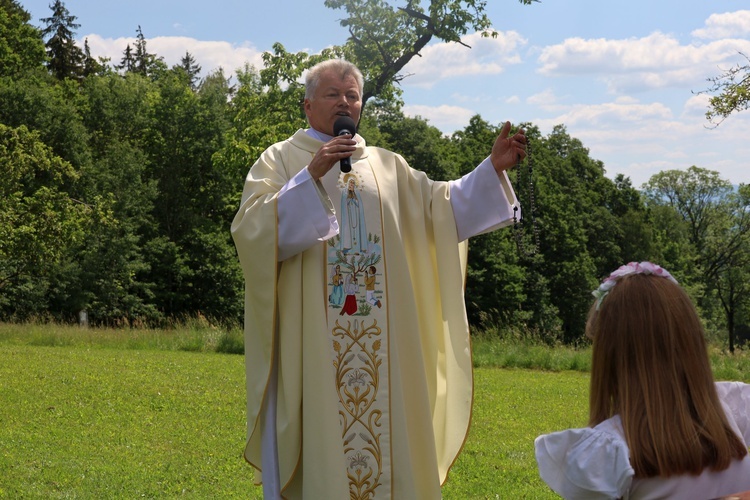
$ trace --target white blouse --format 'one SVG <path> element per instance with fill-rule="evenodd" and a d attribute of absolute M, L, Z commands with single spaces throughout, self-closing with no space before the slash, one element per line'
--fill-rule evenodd
<path fill-rule="evenodd" d="M 750 454 L 740 461 L 735 459 L 728 469 L 718 472 L 707 470 L 696 476 L 687 474 L 665 478 L 634 478 L 634 471 L 629 462 L 629 450 L 625 441 L 620 416 L 615 416 L 592 428 L 571 429 L 539 436 L 535 441 L 536 457 L 541 478 L 556 492 L 566 499 L 609 499 L 614 498 L 637 499 L 672 498 L 711 499 L 743 491 L 750 490 Z M 750 441 L 750 385 L 738 382 L 718 382 L 716 387 L 730 425 L 747 446 Z"/>

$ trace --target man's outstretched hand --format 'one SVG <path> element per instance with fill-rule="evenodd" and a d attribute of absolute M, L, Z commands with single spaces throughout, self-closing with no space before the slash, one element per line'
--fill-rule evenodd
<path fill-rule="evenodd" d="M 514 135 L 509 137 L 511 126 L 510 122 L 505 122 L 498 137 L 493 146 L 490 158 L 494 168 L 499 174 L 506 170 L 510 169 L 526 156 L 526 148 L 527 140 L 525 133 L 522 129 L 518 130 Z"/>

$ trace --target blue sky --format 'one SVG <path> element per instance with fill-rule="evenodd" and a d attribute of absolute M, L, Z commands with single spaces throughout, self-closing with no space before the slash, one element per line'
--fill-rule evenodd
<path fill-rule="evenodd" d="M 409 76 L 402 83 L 406 114 L 421 116 L 447 134 L 466 126 L 470 117 L 477 113 L 490 122 L 533 122 L 545 135 L 560 123 L 589 149 L 592 157 L 603 162 L 610 178 L 621 172 L 639 187 L 658 171 L 696 166 L 716 171 L 734 184 L 750 182 L 750 111 L 733 115 L 715 129 L 706 121 L 707 97 L 695 93 L 708 87 L 707 78 L 746 60 L 740 53 L 750 56 L 750 2 L 737 0 L 632 0 L 626 1 L 548 0 L 526 7 L 514 0 L 488 0 L 487 12 L 499 36 L 492 41 L 470 33 L 464 40 L 472 49 L 456 44 L 432 43 L 404 69 Z M 140 24 L 151 52 L 163 57 L 169 65 L 177 64 L 187 49 L 207 73 L 220 66 L 229 74 L 247 62 L 261 68 L 261 54 L 278 41 L 291 51 L 317 52 L 330 45 L 344 43 L 348 33 L 337 23 L 346 13 L 325 8 L 323 0 L 207 1 L 187 0 L 69 0 L 64 3 L 79 24 L 77 39 L 88 38 L 93 56 L 108 56 L 118 63 Z M 50 15 L 51 0 L 19 0 L 37 26 Z M 394 5 L 405 5 L 405 0 L 393 0 Z"/>

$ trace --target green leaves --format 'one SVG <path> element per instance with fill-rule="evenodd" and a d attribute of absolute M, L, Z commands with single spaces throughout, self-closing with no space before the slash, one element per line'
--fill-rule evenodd
<path fill-rule="evenodd" d="M 80 25 L 75 22 L 77 16 L 71 15 L 61 0 L 55 0 L 54 4 L 50 5 L 52 12 L 50 17 L 41 19 L 46 26 L 42 31 L 42 35 L 48 38 L 45 44 L 48 57 L 48 68 L 60 80 L 67 78 L 81 78 L 83 75 L 85 54 L 75 43 L 75 34 Z"/>
<path fill-rule="evenodd" d="M 40 31 L 29 24 L 30 16 L 21 6 L 14 3 L 6 6 L 4 2 L 0 9 L 0 54 L 0 77 L 17 75 L 31 69 L 40 68 L 45 59 L 45 52 L 43 40 Z"/>
<path fill-rule="evenodd" d="M 432 39 L 461 43 L 461 37 L 470 32 L 480 32 L 487 36 L 496 36 L 491 27 L 491 22 L 485 11 L 486 2 L 482 0 L 431 0 L 426 7 L 418 0 L 410 0 L 403 6 L 384 0 L 326 0 L 325 4 L 328 8 L 345 10 L 347 17 L 341 20 L 341 25 L 349 29 L 350 36 L 343 48 L 345 55 L 361 69 L 365 77 L 364 104 L 373 97 L 389 101 L 399 98 L 400 94 L 397 84 L 405 77 L 399 73 Z M 531 0 L 522 0 L 523 4 Z"/>
<path fill-rule="evenodd" d="M 733 113 L 750 109 L 750 58 L 744 54 L 740 53 L 747 60 L 746 64 L 738 64 L 722 72 L 719 76 L 707 78 L 710 83 L 709 88 L 698 93 L 713 94 L 709 101 L 709 109 L 706 113 L 706 118 L 716 127 Z"/>
<path fill-rule="evenodd" d="M 71 197 L 64 191 L 66 185 L 76 180 L 77 176 L 70 164 L 55 156 L 39 139 L 38 135 L 28 131 L 27 127 L 11 128 L 0 124 L 0 178 L 4 179 L 0 187 L 0 290 L 31 278 L 45 276 L 64 254 L 66 247 L 80 238 L 90 209 Z"/>
<path fill-rule="evenodd" d="M 667 247 L 674 246 L 676 242 L 683 242 L 682 247 L 689 250 L 666 254 L 675 260 L 674 270 L 686 276 L 686 282 L 697 285 L 694 295 L 705 311 L 713 311 L 713 323 L 727 330 L 730 350 L 734 349 L 734 325 L 750 320 L 750 302 L 747 298 L 747 284 L 750 279 L 750 203 L 747 186 L 741 185 L 736 189 L 727 181 L 720 178 L 717 172 L 692 166 L 686 171 L 670 170 L 654 175 L 645 186 L 650 204 L 659 210 L 654 211 Z"/>

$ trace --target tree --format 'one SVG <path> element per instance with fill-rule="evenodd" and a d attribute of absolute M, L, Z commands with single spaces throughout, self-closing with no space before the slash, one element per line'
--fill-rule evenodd
<path fill-rule="evenodd" d="M 532 144 L 535 177 L 537 216 L 541 255 L 535 266 L 540 275 L 546 277 L 550 301 L 557 312 L 562 331 L 562 340 L 571 344 L 582 339 L 587 311 L 591 301 L 590 291 L 595 287 L 604 267 L 603 261 L 619 259 L 616 241 L 620 236 L 617 221 L 606 208 L 606 199 L 602 195 L 609 180 L 604 177 L 603 165 L 590 157 L 588 151 L 579 140 L 570 136 L 564 126 L 558 124 L 549 135 Z"/>
<path fill-rule="evenodd" d="M 400 112 L 374 118 L 374 124 L 380 132 L 383 143 L 378 145 L 400 152 L 410 165 L 426 172 L 432 180 L 451 180 L 459 177 L 459 171 L 455 161 L 457 154 L 450 139 L 444 136 L 441 131 L 420 117 L 413 118 L 405 116 Z M 484 146 L 487 151 L 490 146 Z"/>
<path fill-rule="evenodd" d="M 202 69 L 193 56 L 186 50 L 185 56 L 181 59 L 180 64 L 175 67 L 182 69 L 187 77 L 189 82 L 189 86 L 195 91 L 199 80 L 199 76 Z"/>
<path fill-rule="evenodd" d="M 82 119 L 91 137 L 89 144 L 92 159 L 89 165 L 83 166 L 76 195 L 85 200 L 103 199 L 111 216 L 87 227 L 87 238 L 80 243 L 60 271 L 56 279 L 70 290 L 56 294 L 49 301 L 62 314 L 79 304 L 87 309 L 91 322 L 108 324 L 154 322 L 162 318 L 153 302 L 154 277 L 150 275 L 150 266 L 145 248 L 155 225 L 152 211 L 157 192 L 157 184 L 146 175 L 149 159 L 142 146 L 142 136 L 151 119 L 149 98 L 155 91 L 153 82 L 135 73 L 122 76 L 112 73 L 87 78 L 80 87 L 85 104 L 82 108 Z"/>
<path fill-rule="evenodd" d="M 350 37 L 346 45 L 347 54 L 354 63 L 358 65 L 364 74 L 366 83 L 363 98 L 363 106 L 372 97 L 390 100 L 398 97 L 400 93 L 394 86 L 405 77 L 399 74 L 403 67 L 434 38 L 448 42 L 463 43 L 460 38 L 471 30 L 480 32 L 485 36 L 497 36 L 491 29 L 491 22 L 486 13 L 484 0 L 431 0 L 426 8 L 422 8 L 419 0 L 408 1 L 405 7 L 394 8 L 387 0 L 326 0 L 325 5 L 330 8 L 346 10 L 348 18 L 341 20 L 341 25 L 349 29 Z M 525 5 L 537 0 L 518 0 Z"/>
<path fill-rule="evenodd" d="M 654 230 L 652 217 L 640 192 L 632 186 L 630 179 L 621 174 L 617 174 L 614 180 L 612 191 L 608 194 L 606 203 L 614 216 L 619 220 L 622 238 L 617 242 L 620 248 L 622 257 L 619 262 L 653 260 L 662 262 Z M 615 269 L 618 264 L 613 262 L 602 263 L 609 269 Z"/>
<path fill-rule="evenodd" d="M 240 286 L 239 270 L 226 225 L 237 206 L 229 212 L 224 202 L 224 193 L 231 188 L 221 170 L 214 167 L 212 156 L 223 147 L 225 134 L 229 127 L 227 103 L 229 88 L 224 77 L 207 78 L 197 93 L 191 90 L 180 71 L 167 71 L 156 83 L 158 94 L 153 96 L 152 122 L 144 138 L 144 148 L 149 158 L 148 177 L 159 186 L 153 212 L 159 244 L 152 247 L 151 273 L 161 279 L 154 289 L 156 305 L 168 315 L 200 312 L 217 318 L 228 311 L 222 309 L 234 298 L 235 309 L 227 314 L 238 314 Z"/>
<path fill-rule="evenodd" d="M 13 127 L 24 125 L 29 129 L 38 132 L 41 140 L 54 151 L 56 155 L 69 162 L 77 169 L 90 161 L 88 147 L 88 133 L 82 123 L 79 109 L 82 103 L 78 82 L 71 80 L 58 81 L 49 75 L 35 72 L 20 77 L 0 82 L 0 122 Z"/>
<path fill-rule="evenodd" d="M 136 41 L 125 48 L 119 69 L 124 76 L 108 72 L 105 61 L 93 59 L 86 40 L 81 52 L 72 40 L 79 25 L 60 0 L 54 3 L 44 36 L 28 24 L 29 17 L 14 0 L 1 0 L 3 37 L 0 46 L 0 122 L 19 130 L 26 126 L 50 152 L 71 167 L 77 179 L 59 190 L 92 213 L 79 227 L 79 238 L 64 247 L 43 274 L 14 288 L 16 297 L 26 294 L 28 307 L 38 307 L 58 318 L 69 318 L 71 311 L 86 307 L 93 321 L 112 323 L 160 320 L 163 315 L 202 312 L 234 318 L 240 316 L 242 283 L 226 224 L 236 210 L 242 179 L 263 148 L 304 126 L 302 73 L 313 64 L 332 57 L 347 57 L 358 63 L 380 90 L 365 111 L 368 142 L 399 149 L 415 166 L 422 166 L 436 179 L 456 178 L 458 154 L 454 143 L 421 118 L 406 119 L 401 112 L 395 84 L 389 87 L 363 57 L 378 44 L 392 52 L 380 54 L 391 64 L 393 82 L 400 78 L 398 71 L 417 51 L 411 41 L 442 39 L 460 43 L 461 35 L 481 27 L 485 2 L 433 0 L 423 11 L 416 1 L 399 10 L 389 2 L 338 2 L 340 8 L 351 5 L 351 31 L 361 38 L 313 55 L 287 53 L 280 43 L 265 55 L 262 72 L 249 68 L 238 74 L 238 87 L 232 87 L 222 71 L 198 80 L 200 67 L 188 51 L 175 71 L 168 71 L 159 57 L 149 53 L 142 29 L 138 25 Z M 392 12 L 398 32 L 380 31 L 374 14 Z M 523 271 L 502 250 L 498 277 Z M 61 80 L 27 70 L 43 65 L 45 38 L 50 55 L 49 73 Z M 357 7 L 374 8 L 368 22 Z M 508 245 L 512 242 L 507 236 L 487 246 Z M 395 36 L 405 36 L 402 44 L 392 42 Z M 500 282 L 486 279 L 489 288 Z M 512 288 L 518 281 L 508 278 Z"/>
<path fill-rule="evenodd" d="M 143 33 L 140 24 L 136 30 L 137 34 L 135 44 L 135 52 L 133 55 L 133 64 L 131 70 L 145 76 L 152 77 L 166 69 L 166 65 L 162 58 L 158 57 L 154 54 L 147 52 L 147 42 Z"/>
<path fill-rule="evenodd" d="M 83 76 L 87 77 L 94 74 L 101 74 L 105 70 L 105 66 L 101 62 L 96 60 L 91 54 L 89 45 L 87 37 L 84 41 L 84 49 L 83 72 Z"/>
<path fill-rule="evenodd" d="M 261 72 L 262 85 L 280 85 L 289 90 L 283 93 L 290 98 L 284 100 L 291 106 L 301 107 L 301 96 L 305 90 L 299 80 L 304 71 L 319 61 L 333 57 L 343 57 L 356 64 L 363 73 L 365 84 L 362 98 L 364 111 L 366 103 L 373 97 L 388 103 L 400 103 L 401 91 L 396 85 L 405 77 L 398 72 L 434 38 L 449 42 L 461 43 L 461 36 L 472 30 L 481 32 L 485 36 L 496 36 L 495 32 L 490 30 L 491 23 L 485 11 L 486 2 L 482 0 L 431 0 L 426 10 L 422 8 L 418 0 L 409 1 L 406 7 L 395 8 L 386 0 L 326 0 L 325 5 L 330 8 L 345 10 L 348 17 L 340 21 L 341 25 L 348 28 L 351 37 L 344 45 L 331 47 L 316 55 L 310 55 L 304 52 L 293 54 L 287 52 L 281 44 L 274 44 L 273 51 L 264 53 L 264 68 Z M 539 0 L 518 0 L 525 5 Z"/>
<path fill-rule="evenodd" d="M 716 284 L 716 289 L 718 297 L 725 315 L 729 349 L 733 354 L 735 350 L 735 333 L 737 324 L 736 320 L 740 313 L 748 304 L 747 296 L 750 291 L 750 249 L 744 248 L 742 252 L 732 254 L 727 264 L 718 274 Z M 742 242 L 747 245 L 747 241 Z"/>
<path fill-rule="evenodd" d="M 29 69 L 40 67 L 46 58 L 44 44 L 41 33 L 38 29 L 29 24 L 31 16 L 14 0 L 0 0 L 0 51 L 0 77 L 17 75 Z"/>
<path fill-rule="evenodd" d="M 267 146 L 291 136 L 296 130 L 306 126 L 306 119 L 301 104 L 304 91 L 294 77 L 290 77 L 291 82 L 285 86 L 286 80 L 278 76 L 286 70 L 274 65 L 268 66 L 266 76 L 268 84 L 264 85 L 259 70 L 247 65 L 236 72 L 237 87 L 229 106 L 231 127 L 226 133 L 225 144 L 213 157 L 214 164 L 227 178 L 244 179 L 250 166 L 254 163 Z M 226 206 L 238 207 L 242 190 L 241 183 L 237 183 L 233 191 L 227 193 L 225 201 Z M 288 54 L 280 44 L 275 44 L 276 55 L 269 54 L 263 55 L 269 60 L 268 64 L 281 63 L 287 59 Z M 297 70 L 293 68 L 293 73 L 297 75 Z"/>
<path fill-rule="evenodd" d="M 520 261 L 513 236 L 507 229 L 477 236 L 470 239 L 466 289 L 465 293 L 467 310 L 470 323 L 487 327 L 496 325 L 507 326 L 516 326 L 523 325 L 533 328 L 530 308 L 525 308 L 527 296 L 525 292 L 526 271 Z M 464 129 L 456 132 L 450 138 L 453 151 L 445 151 L 443 161 L 452 163 L 457 170 L 450 178 L 456 178 L 469 172 L 486 158 L 492 145 L 500 131 L 500 127 L 491 124 L 475 114 Z M 412 164 L 417 168 L 421 168 L 420 164 Z"/>
<path fill-rule="evenodd" d="M 130 44 L 128 44 L 123 52 L 123 57 L 120 62 L 121 63 L 115 67 L 119 70 L 124 70 L 125 73 L 135 72 L 136 65 L 136 61 L 131 48 Z"/>
<path fill-rule="evenodd" d="M 61 0 L 55 0 L 55 3 L 51 6 L 52 16 L 40 20 L 47 25 L 42 31 L 43 37 L 49 37 L 46 43 L 49 70 L 59 79 L 71 78 L 78 79 L 83 76 L 83 67 L 84 55 L 80 48 L 74 43 L 75 30 L 79 28 L 80 24 L 75 23 L 76 16 L 71 15 Z"/>
<path fill-rule="evenodd" d="M 734 352 L 735 343 L 734 338 L 736 319 L 740 313 L 750 302 L 747 297 L 750 267 L 750 186 L 741 185 L 738 189 L 729 193 L 722 201 L 719 212 L 709 228 L 706 247 L 713 258 L 709 270 L 713 279 L 712 287 L 716 292 L 724 314 L 730 352 Z"/>
<path fill-rule="evenodd" d="M 731 183 L 720 178 L 718 172 L 702 169 L 692 165 L 687 171 L 673 170 L 663 171 L 651 177 L 645 185 L 645 193 L 653 204 L 667 204 L 677 211 L 688 225 L 691 242 L 699 252 L 704 253 L 708 229 L 715 219 L 719 205 L 732 189 Z"/>
<path fill-rule="evenodd" d="M 720 178 L 717 172 L 693 167 L 685 171 L 665 171 L 653 176 L 646 185 L 646 192 L 652 204 L 670 207 L 685 228 L 690 244 L 694 249 L 692 262 L 694 270 L 689 278 L 701 283 L 703 292 L 700 298 L 703 305 L 711 305 L 710 292 L 716 292 L 724 313 L 730 348 L 733 349 L 733 340 L 735 317 L 745 304 L 743 280 L 747 278 L 745 270 L 750 262 L 748 239 L 750 235 L 750 192 L 745 185 L 735 191 L 729 182 Z"/>
<path fill-rule="evenodd" d="M 718 94 L 712 96 L 709 101 L 709 109 L 706 113 L 706 118 L 716 127 L 733 113 L 745 110 L 750 107 L 750 58 L 740 52 L 741 56 L 748 61 L 744 64 L 738 64 L 723 72 L 718 76 L 706 79 L 710 84 L 709 88 L 697 93 Z"/>
<path fill-rule="evenodd" d="M 7 318 L 46 311 L 45 304 L 32 305 L 35 301 L 26 299 L 30 293 L 39 298 L 42 281 L 63 257 L 68 246 L 80 239 L 91 208 L 70 197 L 66 192 L 78 177 L 71 165 L 58 157 L 39 140 L 38 134 L 30 131 L 24 126 L 13 128 L 0 124 L 0 176 L 4 179 L 0 186 L 0 317 Z M 42 308 L 29 311 L 28 307 Z"/>

